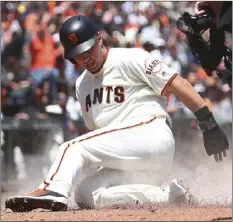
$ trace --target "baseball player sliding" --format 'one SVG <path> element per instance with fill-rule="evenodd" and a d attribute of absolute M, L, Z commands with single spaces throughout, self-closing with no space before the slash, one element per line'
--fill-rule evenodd
<path fill-rule="evenodd" d="M 5 206 L 15 211 L 27 211 L 39 208 L 45 208 L 53 211 L 66 210 L 72 186 L 76 178 L 80 179 L 75 192 L 75 200 L 80 207 L 97 208 L 103 208 L 118 204 L 163 203 L 172 202 L 185 195 L 186 191 L 176 179 L 164 186 L 168 180 L 172 165 L 175 148 L 175 143 L 171 128 L 171 120 L 166 110 L 166 97 L 167 93 L 173 93 L 196 115 L 203 135 L 205 148 L 208 155 L 214 154 L 216 161 L 221 161 L 225 156 L 229 145 L 226 137 L 217 124 L 202 98 L 198 95 L 189 83 L 166 65 L 143 50 L 138 48 L 115 48 L 107 49 L 104 45 L 99 32 L 92 21 L 87 16 L 72 16 L 62 26 L 60 32 L 60 39 L 65 51 L 65 58 L 73 63 L 77 63 L 86 70 L 77 80 L 76 85 L 77 96 L 81 106 L 86 125 L 90 130 L 90 132 L 75 139 L 64 143 L 60 147 L 59 152 L 44 182 L 40 185 L 39 189 L 27 195 L 12 197 L 6 200 Z M 151 180 L 146 182 L 147 174 L 152 175 Z"/>

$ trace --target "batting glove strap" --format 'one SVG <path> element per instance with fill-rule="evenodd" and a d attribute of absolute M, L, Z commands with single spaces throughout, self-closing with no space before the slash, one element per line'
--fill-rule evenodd
<path fill-rule="evenodd" d="M 207 106 L 206 106 L 202 108 L 201 109 L 194 113 L 197 118 L 199 123 L 198 124 L 202 132 L 203 133 L 214 128 L 218 126 L 217 122 L 216 121 L 213 116 L 212 112 L 209 110 Z"/>
<path fill-rule="evenodd" d="M 217 122 L 216 121 L 213 116 L 209 118 L 209 119 L 202 122 L 198 122 L 200 123 L 198 124 L 202 132 L 203 133 L 214 128 L 218 126 Z"/>

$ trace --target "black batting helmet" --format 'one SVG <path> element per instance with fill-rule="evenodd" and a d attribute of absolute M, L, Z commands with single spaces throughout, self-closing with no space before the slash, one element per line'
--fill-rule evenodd
<path fill-rule="evenodd" d="M 62 25 L 59 35 L 60 35 L 60 40 L 64 48 L 65 53 L 64 54 L 65 59 L 69 59 L 70 61 L 74 63 L 73 58 L 78 55 L 88 50 L 95 44 L 97 31 L 98 31 L 95 25 L 89 17 L 81 15 L 77 15 L 70 18 Z"/>

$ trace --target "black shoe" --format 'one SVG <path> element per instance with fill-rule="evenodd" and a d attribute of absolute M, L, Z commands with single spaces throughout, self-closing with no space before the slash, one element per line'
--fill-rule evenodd
<path fill-rule="evenodd" d="M 24 196 L 17 196 L 8 198 L 5 202 L 5 206 L 6 208 L 10 208 L 13 212 L 23 212 L 30 211 L 36 209 L 41 208 L 53 211 L 65 211 L 67 210 L 68 198 L 58 193 L 52 191 L 39 189 L 35 191 Z"/>

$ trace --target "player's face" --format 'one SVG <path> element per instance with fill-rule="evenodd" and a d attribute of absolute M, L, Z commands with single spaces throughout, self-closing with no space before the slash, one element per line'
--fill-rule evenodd
<path fill-rule="evenodd" d="M 78 64 L 80 66 L 84 69 L 86 69 L 92 73 L 95 73 L 99 71 L 102 66 L 104 62 L 104 55 L 100 42 L 99 36 L 97 36 L 97 39 L 93 47 L 87 51 L 79 55 L 78 55 L 74 58 Z"/>

